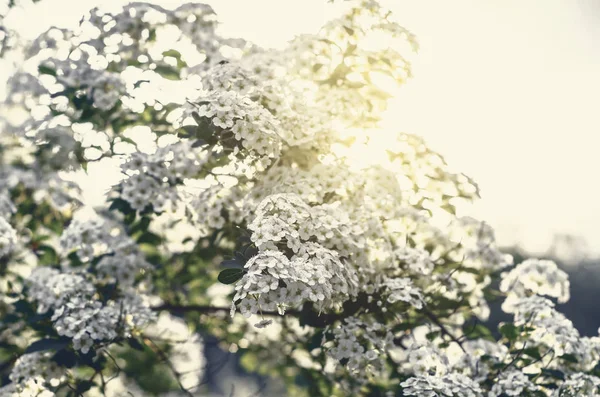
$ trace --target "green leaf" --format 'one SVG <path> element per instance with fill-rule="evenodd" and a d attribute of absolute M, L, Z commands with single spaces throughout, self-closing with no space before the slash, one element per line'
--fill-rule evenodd
<path fill-rule="evenodd" d="M 192 145 L 193 148 L 195 148 L 207 145 L 207 143 L 206 141 L 202 139 L 197 139 Z"/>
<path fill-rule="evenodd" d="M 178 135 L 183 138 L 191 138 L 196 136 L 198 128 L 198 126 L 194 125 L 188 125 L 181 127 L 182 128 L 178 131 Z"/>
<path fill-rule="evenodd" d="M 565 354 L 559 357 L 560 358 L 564 360 L 571 363 L 577 363 L 578 361 L 578 359 L 572 354 Z"/>
<path fill-rule="evenodd" d="M 427 340 L 432 341 L 441 335 L 441 331 L 432 331 L 434 332 L 429 332 L 426 336 Z"/>
<path fill-rule="evenodd" d="M 56 71 L 53 69 L 47 66 L 43 65 L 39 65 L 38 68 L 38 72 L 43 75 L 44 74 L 49 75 L 56 76 Z"/>
<path fill-rule="evenodd" d="M 126 215 L 132 212 L 135 213 L 135 211 L 127 201 L 120 198 L 113 199 L 108 211 L 112 211 L 116 210 Z"/>
<path fill-rule="evenodd" d="M 242 278 L 245 273 L 245 271 L 241 269 L 231 268 L 227 268 L 220 272 L 218 276 L 218 281 L 224 284 L 232 284 L 236 282 Z"/>
<path fill-rule="evenodd" d="M 179 51 L 173 49 L 165 51 L 162 53 L 163 57 L 167 57 L 168 56 L 176 58 L 181 58 L 181 55 Z"/>
<path fill-rule="evenodd" d="M 66 368 L 72 368 L 76 365 L 77 361 L 77 354 L 73 351 L 69 349 L 62 349 L 55 353 L 52 357 L 52 361 L 56 362 L 60 366 Z"/>
<path fill-rule="evenodd" d="M 142 216 L 139 221 L 131 226 L 129 233 L 132 234 L 142 231 L 142 232 L 146 232 L 147 231 L 151 221 L 150 217 Z"/>
<path fill-rule="evenodd" d="M 194 120 L 195 120 L 198 125 L 203 125 L 205 122 L 205 118 L 201 117 L 197 112 L 192 112 L 192 116 Z M 201 105 L 199 104 L 198 104 L 199 106 Z"/>
<path fill-rule="evenodd" d="M 13 307 L 14 307 L 16 313 L 23 315 L 27 315 L 34 314 L 34 312 L 31 305 L 28 301 L 24 299 L 21 299 L 13 303 Z"/>
<path fill-rule="evenodd" d="M 144 351 L 144 345 L 134 338 L 130 338 L 126 340 L 129 346 L 136 350 L 143 351 Z"/>
<path fill-rule="evenodd" d="M 160 236 L 151 232 L 146 231 L 142 234 L 140 236 L 137 240 L 138 243 L 144 243 L 152 245 L 156 245 L 160 244 L 162 240 Z"/>
<path fill-rule="evenodd" d="M 148 83 L 151 81 L 149 80 L 139 80 L 134 83 L 134 88 L 138 88 L 144 83 Z"/>
<path fill-rule="evenodd" d="M 476 324 L 475 326 L 469 325 L 465 325 L 465 333 L 468 339 L 485 339 L 489 340 L 494 341 L 494 338 L 491 331 L 483 324 Z"/>
<path fill-rule="evenodd" d="M 82 395 L 83 395 L 83 393 L 87 392 L 90 388 L 96 384 L 92 381 L 88 380 L 82 380 L 77 383 L 76 392 Z"/>
<path fill-rule="evenodd" d="M 501 325 L 499 331 L 500 329 L 500 333 L 510 341 L 514 341 L 518 338 L 519 334 L 519 329 L 512 323 L 506 323 L 502 325 Z"/>
<path fill-rule="evenodd" d="M 52 265 L 58 263 L 58 256 L 54 248 L 48 245 L 43 244 L 38 246 L 35 252 L 39 259 L 40 265 Z"/>
<path fill-rule="evenodd" d="M 541 371 L 544 376 L 550 377 L 561 380 L 565 381 L 565 375 L 562 371 L 553 369 L 543 368 Z"/>
<path fill-rule="evenodd" d="M 532 348 L 527 348 L 523 350 L 523 354 L 531 357 L 538 360 L 541 359 L 541 355 L 538 348 L 536 347 L 530 347 Z"/>
<path fill-rule="evenodd" d="M 29 345 L 25 351 L 25 353 L 30 353 L 42 351 L 53 350 L 58 351 L 64 348 L 69 345 L 70 341 L 69 339 L 57 339 L 45 338 L 36 341 Z"/>
<path fill-rule="evenodd" d="M 154 71 L 159 74 L 163 77 L 170 80 L 179 80 L 180 76 L 179 71 L 174 68 L 170 66 L 164 65 L 157 65 Z"/>

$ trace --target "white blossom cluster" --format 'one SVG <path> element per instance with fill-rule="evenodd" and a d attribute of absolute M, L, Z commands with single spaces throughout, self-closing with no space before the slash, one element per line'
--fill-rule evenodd
<path fill-rule="evenodd" d="M 78 55 L 76 59 L 47 59 L 43 64 L 44 66 L 52 69 L 56 74 L 56 82 L 66 87 L 80 87 L 85 88 L 86 98 L 90 100 L 93 105 L 99 109 L 106 111 L 111 109 L 125 92 L 125 84 L 117 73 L 113 73 L 102 69 L 94 69 L 90 62 L 90 58 L 94 56 L 94 49 L 84 47 L 74 52 Z"/>
<path fill-rule="evenodd" d="M 416 50 L 417 46 L 414 35 L 387 17 L 388 10 L 372 2 L 359 2 L 341 17 L 328 22 L 317 35 L 300 35 L 290 45 L 290 50 L 285 56 L 289 63 L 287 67 L 304 78 L 322 83 L 316 93 L 316 97 L 334 117 L 348 121 L 354 125 L 367 125 L 375 120 L 374 113 L 385 109 L 388 93 L 371 82 L 371 76 L 374 71 L 391 78 L 385 82 L 396 85 L 411 76 L 409 61 L 402 54 Z M 398 43 L 407 43 L 408 47 L 405 52 Z M 395 43 L 391 46 L 375 45 L 373 43 L 390 43 Z M 352 75 L 353 79 L 345 78 Z"/>
<path fill-rule="evenodd" d="M 94 216 L 87 219 L 75 218 L 64 231 L 60 239 L 60 245 L 64 254 L 75 253 L 79 260 L 86 263 L 97 257 L 102 257 L 95 266 L 96 272 L 100 279 L 115 280 L 124 286 L 132 285 L 140 272 L 150 267 L 135 243 L 118 224 L 98 216 Z"/>
<path fill-rule="evenodd" d="M 12 226 L 7 221 L 4 217 L 0 216 L 0 257 L 6 256 L 13 252 L 16 246 L 17 242 L 17 237 L 16 232 Z"/>
<path fill-rule="evenodd" d="M 31 169 L 15 166 L 7 166 L 0 169 L 0 178 L 6 185 L 10 189 L 22 187 L 31 191 L 31 198 L 37 203 L 47 203 L 53 208 L 59 211 L 63 211 L 66 209 L 72 209 L 80 203 L 80 189 L 78 185 L 61 177 L 58 173 L 53 170 L 50 172 L 36 163 Z"/>
<path fill-rule="evenodd" d="M 259 157 L 277 157 L 280 151 L 281 144 L 278 121 L 269 111 L 246 95 L 241 94 L 235 91 L 211 91 L 199 99 L 202 104 L 195 109 L 196 114 L 201 118 L 206 118 L 220 131 L 222 144 L 233 149 L 245 149 L 252 155 Z M 239 146 L 235 141 L 240 142 Z"/>
<path fill-rule="evenodd" d="M 8 219 L 12 214 L 16 212 L 16 208 L 10 197 L 8 190 L 0 189 L 0 217 Z"/>
<path fill-rule="evenodd" d="M 497 381 L 492 388 L 489 395 L 494 396 L 506 395 L 509 396 L 520 396 L 527 392 L 531 392 L 536 391 L 537 388 L 523 372 L 516 370 L 510 370 L 502 373 Z"/>
<path fill-rule="evenodd" d="M 553 397 L 564 397 L 587 396 L 591 397 L 600 395 L 600 378 L 592 375 L 588 375 L 581 373 L 576 373 L 569 376 L 561 386 L 554 392 Z"/>
<path fill-rule="evenodd" d="M 207 153 L 201 149 L 192 147 L 192 143 L 188 141 L 181 141 L 158 149 L 152 154 L 135 153 L 121 167 L 122 171 L 129 176 L 121 185 L 121 198 L 125 200 L 135 209 L 140 211 L 151 205 L 155 212 L 161 212 L 170 207 L 175 207 L 178 202 L 178 193 L 176 189 L 176 184 L 183 179 L 192 177 L 199 173 L 208 159 Z"/>
<path fill-rule="evenodd" d="M 365 76 L 371 64 L 380 65 L 401 81 L 410 74 L 408 62 L 395 50 L 367 48 L 366 41 L 370 31 L 404 37 L 414 45 L 413 35 L 389 21 L 381 24 L 382 9 L 363 5 L 364 9 L 354 9 L 347 16 L 330 24 L 317 35 L 299 37 L 280 53 L 258 52 L 210 68 L 203 79 L 203 88 L 208 91 L 185 109 L 183 125 L 213 132 L 204 144 L 224 154 L 209 185 L 190 201 L 194 221 L 217 231 L 230 223 L 246 227 L 259 253 L 245 263 L 235 287 L 232 312 L 239 310 L 246 316 L 276 311 L 283 313 L 309 302 L 319 311 L 341 310 L 343 303 L 366 293 L 383 314 L 403 305 L 418 311 L 428 304 L 428 295 L 436 293 L 454 301 L 465 295 L 470 308 L 483 320 L 490 314 L 483 290 L 492 283 L 490 276 L 480 278 L 472 269 L 488 274 L 511 264 L 511 258 L 501 253 L 496 245 L 493 230 L 484 223 L 454 214 L 459 200 L 470 200 L 478 196 L 477 186 L 467 177 L 452 172 L 438 154 L 429 150 L 421 139 L 407 134 L 386 137 L 378 152 L 368 154 L 381 161 L 357 168 L 352 165 L 356 155 L 336 129 L 370 125 L 385 106 L 385 92 L 371 85 Z M 258 109 L 268 122 L 249 137 L 240 122 L 251 109 Z M 277 144 L 256 149 L 245 142 L 259 132 L 271 136 Z M 250 156 L 269 157 L 269 163 L 248 164 L 247 155 L 240 150 L 248 150 Z M 474 377 L 472 364 L 483 367 L 475 362 L 465 363 L 459 370 Z M 365 142 L 377 142 L 378 137 L 364 135 Z M 264 318 L 257 326 L 264 327 L 273 322 Z M 365 77 L 349 81 L 348 75 Z M 217 172 L 229 173 L 230 181 Z"/>
<path fill-rule="evenodd" d="M 345 319 L 341 325 L 331 331 L 333 335 L 333 346 L 327 350 L 327 355 L 338 361 L 347 360 L 346 370 L 360 382 L 365 382 L 372 377 L 379 377 L 384 376 L 386 361 L 386 352 L 393 344 L 393 334 L 379 323 L 375 322 L 371 323 L 367 323 L 356 317 L 350 317 Z"/>
<path fill-rule="evenodd" d="M 215 183 L 199 192 L 194 194 L 186 207 L 192 216 L 192 222 L 197 225 L 203 225 L 210 230 L 216 230 L 220 229 L 225 225 L 227 221 L 238 224 L 243 222 L 244 216 L 242 205 L 243 193 L 237 186 L 230 187 L 216 181 Z"/>
<path fill-rule="evenodd" d="M 398 301 L 402 301 L 410 304 L 419 310 L 422 306 L 422 295 L 420 290 L 414 286 L 413 282 L 408 278 L 389 278 L 382 283 L 385 288 L 383 294 L 387 296 L 387 301 L 392 304 Z"/>
<path fill-rule="evenodd" d="M 449 360 L 446 354 L 431 343 L 424 344 L 414 343 L 412 344 L 407 351 L 407 356 L 406 365 L 408 369 L 418 375 L 423 375 L 432 374 L 443 375 L 449 372 Z"/>
<path fill-rule="evenodd" d="M 49 122 L 41 124 L 35 135 L 35 139 L 38 161 L 52 169 L 60 170 L 77 169 L 79 162 L 75 154 L 78 149 L 79 144 L 74 137 L 74 133 L 71 128 L 61 125 L 53 125 Z"/>
<path fill-rule="evenodd" d="M 87 353 L 94 343 L 111 341 L 120 336 L 129 337 L 153 319 L 154 315 L 141 296 L 132 294 L 126 295 L 116 300 L 111 299 L 104 302 L 100 301 L 96 289 L 92 283 L 81 275 L 64 273 L 52 268 L 40 267 L 35 269 L 27 281 L 29 299 L 36 304 L 38 312 L 43 313 L 52 309 L 51 320 L 55 329 L 59 335 L 71 338 L 75 349 Z"/>
<path fill-rule="evenodd" d="M 429 375 L 426 374 L 413 377 L 401 383 L 404 395 L 412 396 L 435 397 L 455 396 L 456 397 L 477 397 L 482 395 L 479 385 L 469 378 L 463 375 L 454 373 L 451 373 L 443 376 Z"/>
<path fill-rule="evenodd" d="M 585 366 L 587 362 L 594 362 L 598 355 L 598 350 L 597 341 L 591 341 L 586 338 L 582 338 L 570 320 L 554 308 L 554 303 L 547 299 L 539 296 L 533 296 L 520 299 L 511 309 L 514 313 L 515 324 L 526 326 L 533 328 L 528 337 L 530 343 L 541 345 L 553 350 L 557 355 L 568 354 L 573 354 L 580 357 L 580 365 Z M 589 353 L 591 360 L 585 358 Z"/>
<path fill-rule="evenodd" d="M 494 230 L 489 225 L 485 223 L 470 217 L 460 217 L 455 220 L 451 227 L 451 240 L 462 245 L 463 250 L 459 250 L 453 253 L 453 257 L 462 262 L 465 266 L 477 269 L 483 267 L 494 270 L 501 269 L 512 264 L 512 256 L 503 253 L 496 247 Z"/>
<path fill-rule="evenodd" d="M 86 220 L 74 219 L 64 231 L 60 239 L 60 245 L 63 252 L 67 253 L 75 252 L 80 260 L 86 262 L 97 256 L 108 253 L 111 248 L 111 243 L 116 241 L 115 236 L 112 235 L 110 229 L 100 217 Z"/>
<path fill-rule="evenodd" d="M 36 267 L 27 279 L 28 291 L 28 297 L 31 301 L 38 302 L 37 313 L 44 313 L 51 309 L 64 306 L 74 295 L 86 299 L 91 299 L 95 293 L 95 289 L 82 275 L 62 273 L 55 269 L 48 267 Z"/>
<path fill-rule="evenodd" d="M 323 241 L 334 236 L 340 225 L 335 218 L 325 216 L 319 208 L 307 206 L 298 196 L 290 194 L 281 194 L 268 197 L 259 205 L 254 219 L 248 228 L 253 231 L 251 239 L 261 252 L 245 264 L 246 273 L 236 286 L 236 295 L 234 299 L 234 310 L 237 303 L 243 313 L 254 314 L 259 311 L 277 307 L 284 311 L 286 307 L 296 307 L 306 300 L 313 302 L 319 308 L 337 306 L 349 297 L 357 295 L 358 277 L 356 271 L 337 252 L 327 248 L 321 244 L 309 240 Z"/>
<path fill-rule="evenodd" d="M 500 290 L 509 295 L 508 302 L 516 298 L 525 297 L 532 294 L 549 296 L 557 299 L 559 303 L 564 303 L 568 301 L 570 297 L 570 285 L 568 279 L 568 275 L 557 266 L 553 261 L 534 259 L 527 259 L 507 273 L 502 276 L 502 280 L 500 286 Z"/>
<path fill-rule="evenodd" d="M 435 265 L 433 258 L 429 252 L 422 248 L 413 248 L 405 246 L 397 249 L 394 252 L 395 257 L 401 262 L 405 264 L 407 268 L 411 273 L 415 273 L 425 275 L 431 274 L 432 271 Z"/>
<path fill-rule="evenodd" d="M 318 309 L 338 304 L 341 296 L 349 297 L 355 293 L 358 281 L 356 276 L 349 267 L 340 260 L 335 252 L 322 247 L 317 244 L 308 243 L 295 255 L 290 258 L 280 251 L 264 251 L 250 259 L 245 265 L 245 274 L 237 285 L 232 312 L 238 306 L 244 315 L 256 314 L 262 310 L 272 310 L 277 308 L 283 314 L 286 308 L 296 308 L 306 301 L 313 302 Z"/>
<path fill-rule="evenodd" d="M 65 370 L 51 360 L 52 352 L 35 352 L 20 356 L 16 361 L 10 373 L 9 378 L 12 383 L 6 386 L 0 388 L 0 395 L 10 397 L 40 396 L 41 397 L 54 395 L 48 389 L 48 387 L 56 386 L 64 380 Z"/>
<path fill-rule="evenodd" d="M 448 368 L 451 372 L 461 373 L 478 382 L 483 382 L 490 374 L 494 372 L 493 366 L 500 363 L 508 357 L 508 349 L 505 345 L 483 339 L 476 339 L 463 342 L 463 344 L 466 354 L 462 354 L 451 363 Z"/>

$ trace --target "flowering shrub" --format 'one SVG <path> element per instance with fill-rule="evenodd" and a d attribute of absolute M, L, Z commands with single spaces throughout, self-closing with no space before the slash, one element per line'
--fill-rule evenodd
<path fill-rule="evenodd" d="M 342 13 L 316 33 L 297 37 L 282 49 L 263 49 L 243 40 L 220 37 L 211 7 L 189 3 L 171 11 L 145 3 L 132 3 L 119 10 L 91 10 L 75 31 L 52 28 L 20 51 L 25 59 L 9 81 L 0 134 L 0 353 L 3 396 L 98 395 L 205 395 L 201 335 L 212 335 L 231 351 L 239 351 L 246 369 L 282 380 L 291 396 L 600 396 L 600 338 L 582 336 L 554 305 L 570 299 L 567 275 L 551 261 L 530 259 L 514 266 L 511 257 L 500 252 L 488 224 L 460 214 L 462 206 L 479 197 L 475 182 L 452 169 L 416 135 L 380 131 L 378 125 L 393 89 L 411 76 L 409 57 L 417 48 L 415 37 L 374 0 L 341 3 Z M 105 207 L 90 208 L 81 200 L 79 187 L 69 176 L 105 158 L 120 162 L 122 178 L 108 193 Z M 484 324 L 496 299 L 513 318 L 491 331 Z"/>

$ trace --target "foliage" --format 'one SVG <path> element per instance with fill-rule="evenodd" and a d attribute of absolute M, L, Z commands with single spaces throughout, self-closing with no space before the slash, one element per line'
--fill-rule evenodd
<path fill-rule="evenodd" d="M 290 396 L 551 396 L 600 395 L 597 369 L 600 339 L 581 337 L 568 319 L 553 307 L 569 299 L 569 279 L 552 261 L 529 259 L 513 267 L 512 258 L 497 249 L 493 230 L 483 222 L 461 215 L 459 209 L 479 196 L 474 181 L 454 171 L 417 136 L 380 131 L 379 120 L 394 89 L 412 75 L 408 58 L 417 48 L 415 37 L 374 0 L 340 4 L 341 14 L 316 33 L 298 36 L 281 50 L 263 49 L 245 41 L 218 36 L 215 15 L 209 6 L 188 3 L 174 10 L 137 2 L 115 11 L 91 10 L 75 31 L 52 28 L 22 50 L 26 60 L 10 79 L 0 144 L 0 291 L 0 370 L 3 395 L 204 395 L 201 334 L 217 337 L 224 348 L 238 350 L 247 370 L 283 380 Z M 95 161 L 118 160 L 122 178 L 108 193 L 106 205 L 92 210 L 81 201 L 78 186 L 66 177 Z M 513 320 L 500 325 L 499 336 L 483 325 L 490 313 L 489 303 L 500 299 Z M 26 115 L 18 121 L 8 115 Z"/>

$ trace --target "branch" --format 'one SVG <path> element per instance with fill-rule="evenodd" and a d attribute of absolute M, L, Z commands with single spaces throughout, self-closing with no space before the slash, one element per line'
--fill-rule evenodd
<path fill-rule="evenodd" d="M 161 305 L 150 308 L 154 311 L 163 311 L 163 310 L 176 313 L 181 313 L 196 312 L 208 314 L 213 313 L 229 313 L 231 309 L 230 307 L 222 307 L 206 305 L 178 305 L 166 303 Z M 282 316 L 276 311 L 262 311 L 256 314 L 261 314 L 264 316 Z M 299 316 L 301 311 L 293 310 L 286 310 L 285 314 L 290 314 L 294 316 Z"/>
<path fill-rule="evenodd" d="M 365 294 L 359 294 L 355 301 L 345 301 L 342 312 L 336 313 L 320 313 L 314 309 L 314 305 L 310 302 L 305 302 L 301 309 L 287 309 L 284 314 L 299 318 L 301 325 L 306 325 L 318 328 L 322 328 L 344 319 L 355 315 L 362 310 L 369 312 L 374 311 L 379 309 L 376 304 L 379 299 L 369 299 L 369 295 Z M 222 307 L 206 305 L 179 305 L 166 303 L 161 305 L 153 307 L 152 311 L 160 311 L 164 310 L 174 313 L 181 313 L 196 312 L 208 314 L 213 313 L 229 312 L 231 307 Z M 283 317 L 278 311 L 259 311 L 257 315 L 265 317 Z"/>
<path fill-rule="evenodd" d="M 462 344 L 460 340 L 453 335 L 440 321 L 437 316 L 424 306 L 420 311 L 428 317 L 434 324 L 440 328 L 441 332 L 447 336 L 453 341 L 458 344 L 462 351 L 466 354 L 468 354 Z"/>
<path fill-rule="evenodd" d="M 177 383 L 182 392 L 189 396 L 189 397 L 193 397 L 193 394 L 186 388 L 184 386 L 181 381 L 181 373 L 179 373 L 169 359 L 165 352 L 155 343 L 149 337 L 145 336 L 143 338 L 144 342 L 148 341 L 154 348 L 150 347 L 154 352 L 158 354 L 160 358 L 164 361 L 165 365 L 167 366 L 174 376 Z M 145 343 L 147 346 L 149 344 Z"/>

